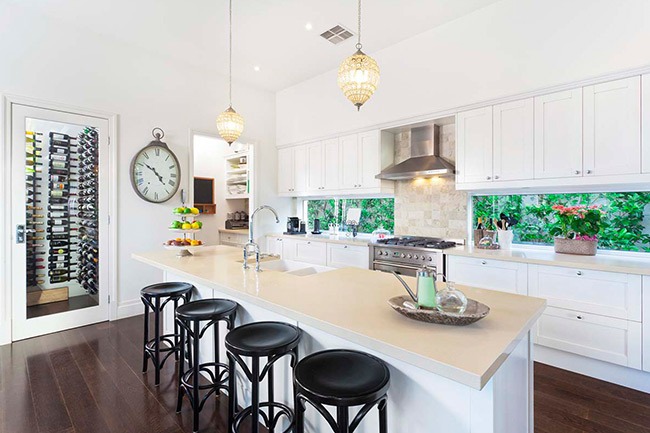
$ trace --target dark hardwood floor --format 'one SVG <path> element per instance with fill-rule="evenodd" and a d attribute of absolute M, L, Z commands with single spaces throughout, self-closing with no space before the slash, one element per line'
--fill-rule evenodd
<path fill-rule="evenodd" d="M 83 294 L 85 295 L 81 295 L 70 297 L 68 300 L 27 307 L 27 319 L 32 318 L 69 311 L 90 307 L 98 305 L 98 301 L 95 295 Z"/>
<path fill-rule="evenodd" d="M 112 322 L 108 322 L 23 341 L 0 348 L 0 433 L 170 433 L 191 432 L 191 411 L 186 401 L 180 414 L 175 414 L 176 380 L 173 361 L 164 366 L 160 388 L 153 385 L 153 374 L 144 375 L 140 372 L 142 316 Z M 535 433 L 650 433 L 650 395 L 540 364 L 535 364 Z M 226 433 L 226 398 L 221 401 L 212 399 L 201 414 L 202 432 Z"/>

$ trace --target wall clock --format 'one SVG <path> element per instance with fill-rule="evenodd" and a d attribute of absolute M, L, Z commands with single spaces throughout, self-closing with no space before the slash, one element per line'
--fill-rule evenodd
<path fill-rule="evenodd" d="M 177 157 L 161 139 L 164 137 L 164 131 L 159 128 L 153 128 L 152 133 L 155 139 L 137 153 L 131 161 L 130 171 L 131 183 L 137 195 L 144 200 L 154 203 L 163 203 L 172 198 L 179 188 L 181 173 L 180 166 Z"/>

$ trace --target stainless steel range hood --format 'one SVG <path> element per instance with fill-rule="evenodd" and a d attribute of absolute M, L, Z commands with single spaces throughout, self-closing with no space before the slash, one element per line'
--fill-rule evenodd
<path fill-rule="evenodd" d="M 439 125 L 429 125 L 425 126 L 412 128 L 410 132 L 411 136 L 410 144 L 411 152 L 411 156 L 404 161 L 390 166 L 386 168 L 379 174 L 374 177 L 379 179 L 394 180 L 405 180 L 423 177 L 442 176 L 453 175 L 455 170 L 454 165 L 443 158 L 439 154 Z"/>

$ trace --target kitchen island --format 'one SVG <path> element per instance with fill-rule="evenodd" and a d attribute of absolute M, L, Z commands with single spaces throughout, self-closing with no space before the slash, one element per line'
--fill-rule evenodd
<path fill-rule="evenodd" d="M 187 281 L 198 287 L 194 299 L 217 297 L 233 299 L 242 306 L 237 324 L 263 320 L 280 320 L 295 324 L 305 331 L 300 349 L 301 356 L 328 348 L 351 348 L 368 352 L 385 360 L 391 368 L 391 387 L 389 393 L 389 432 L 499 433 L 533 433 L 532 391 L 533 369 L 529 331 L 545 308 L 545 300 L 486 290 L 460 287 L 468 296 L 489 305 L 492 311 L 485 319 L 463 328 L 422 323 L 410 320 L 393 311 L 386 300 L 405 293 L 400 284 L 391 274 L 352 268 L 339 269 L 326 272 L 302 273 L 243 270 L 241 249 L 224 246 L 204 247 L 193 256 L 179 258 L 169 251 L 134 254 L 135 259 L 163 270 L 165 281 Z M 290 371 L 285 363 L 276 376 L 276 396 L 287 402 L 291 401 Z M 328 431 L 315 413 L 308 410 L 308 431 Z M 377 417 L 369 415 L 358 432 L 376 432 Z M 209 343 L 212 339 L 206 337 L 204 354 L 212 353 Z M 171 327 L 171 314 L 166 314 L 165 327 Z M 242 388 L 244 398 L 249 398 L 249 389 Z M 413 285 L 416 280 L 407 278 Z"/>

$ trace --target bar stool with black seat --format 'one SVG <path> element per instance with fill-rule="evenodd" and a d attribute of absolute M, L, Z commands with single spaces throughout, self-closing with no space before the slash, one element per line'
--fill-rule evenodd
<path fill-rule="evenodd" d="M 352 433 L 372 408 L 377 407 L 379 412 L 379 433 L 387 433 L 387 395 L 390 379 L 389 369 L 383 361 L 371 355 L 357 351 L 339 349 L 317 352 L 302 359 L 294 369 L 294 391 L 295 433 L 304 433 L 304 416 L 307 402 L 314 407 L 324 418 L 335 433 Z M 350 423 L 349 419 L 349 409 L 356 406 L 363 406 Z M 337 420 L 330 414 L 325 406 L 335 406 L 337 413 Z"/>
<path fill-rule="evenodd" d="M 186 303 L 176 309 L 176 321 L 180 329 L 181 348 L 178 369 L 179 382 L 176 412 L 181 412 L 184 393 L 188 398 L 193 411 L 193 432 L 199 432 L 199 414 L 208 398 L 214 393 L 218 397 L 221 390 L 228 391 L 228 365 L 220 362 L 219 345 L 220 338 L 219 327 L 219 322 L 225 322 L 227 329 L 231 330 L 234 325 L 238 304 L 232 300 L 222 299 L 204 299 Z M 213 328 L 214 356 L 214 361 L 202 363 L 200 361 L 200 340 L 209 328 Z M 185 372 L 185 352 L 186 342 L 191 351 L 189 369 Z M 200 384 L 201 372 L 210 378 L 209 383 Z M 202 326 L 202 322 L 207 322 Z"/>
<path fill-rule="evenodd" d="M 143 373 L 147 373 L 148 359 L 152 361 L 155 371 L 155 385 L 158 386 L 160 382 L 160 371 L 164 364 L 171 354 L 175 354 L 175 359 L 179 360 L 180 336 L 178 327 L 175 323 L 173 334 L 160 335 L 160 322 L 163 309 L 170 301 L 174 303 L 174 309 L 178 308 L 179 301 L 189 302 L 194 288 L 192 284 L 181 282 L 167 282 L 150 285 L 141 290 L 141 299 L 145 307 L 144 316 L 144 330 Z M 154 314 L 154 338 L 149 340 L 149 317 L 150 309 Z M 159 358 L 163 352 L 163 359 Z M 161 347 L 162 342 L 167 343 Z"/>
<path fill-rule="evenodd" d="M 275 433 L 279 421 L 284 417 L 288 423 L 288 427 L 281 432 L 285 433 L 291 431 L 293 427 L 293 410 L 288 406 L 274 400 L 274 364 L 280 359 L 289 355 L 291 359 L 290 363 L 292 370 L 295 366 L 298 358 L 298 346 L 301 336 L 300 329 L 290 324 L 279 322 L 256 322 L 240 326 L 230 331 L 225 340 L 229 362 L 229 427 L 231 433 L 240 433 L 240 429 L 244 420 L 250 416 L 251 428 L 250 433 L 259 433 L 260 416 L 269 433 Z M 237 365 L 241 368 L 247 378 L 251 383 L 251 406 L 237 412 L 236 373 Z M 260 403 L 260 385 L 266 377 L 268 388 L 268 401 Z M 262 357 L 268 358 L 266 364 L 260 369 L 260 361 Z M 251 359 L 251 369 L 247 366 L 245 357 Z M 266 408 L 267 412 L 261 411 Z"/>

